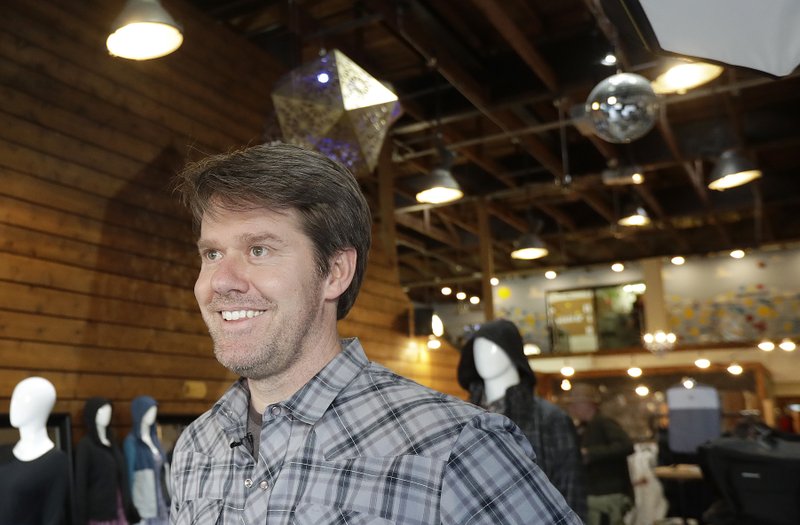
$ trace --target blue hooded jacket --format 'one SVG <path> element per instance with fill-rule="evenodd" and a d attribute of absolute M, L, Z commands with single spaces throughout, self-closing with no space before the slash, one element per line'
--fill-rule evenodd
<path fill-rule="evenodd" d="M 138 396 L 131 402 L 132 427 L 130 433 L 126 436 L 123 445 L 128 471 L 128 477 L 134 502 L 143 518 L 155 517 L 157 510 L 157 490 L 164 490 L 164 501 L 170 500 L 162 485 L 166 482 L 163 470 L 155 473 L 156 463 L 151 448 L 141 439 L 141 423 L 146 412 L 152 407 L 157 406 L 156 400 L 149 396 Z M 166 455 L 157 436 L 156 425 L 152 424 L 150 428 L 150 440 L 158 449 L 162 459 L 166 462 Z M 141 481 L 137 484 L 137 478 L 153 480 L 144 485 Z M 145 487 L 150 490 L 146 493 L 141 492 Z"/>

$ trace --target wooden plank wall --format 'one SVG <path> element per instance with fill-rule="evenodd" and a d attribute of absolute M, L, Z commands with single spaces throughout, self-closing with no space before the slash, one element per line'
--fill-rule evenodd
<path fill-rule="evenodd" d="M 106 30 L 123 5 L 123 0 L 83 0 L 79 2 L 8 0 L 0 1 L 0 412 L 6 412 L 13 387 L 26 376 L 41 375 L 54 382 L 59 396 L 55 411 L 71 413 L 76 439 L 83 435 L 81 413 L 86 398 L 100 394 L 115 401 L 114 423 L 120 436 L 128 431 L 130 399 L 143 393 L 159 399 L 161 414 L 196 415 L 207 409 L 234 378 L 216 363 L 191 290 L 198 269 L 189 220 L 167 190 L 172 174 L 189 158 L 258 142 L 270 105 L 270 86 L 285 69 L 270 57 L 201 16 L 180 0 L 163 2 L 185 29 L 186 43 L 170 57 L 139 63 L 110 57 L 105 50 Z M 462 394 L 455 381 L 455 350 L 433 353 L 415 349 L 398 319 L 410 306 L 386 257 L 374 252 L 363 292 L 349 318 L 341 324 L 342 333 L 359 335 L 372 358 L 420 382 L 457 395 Z"/>

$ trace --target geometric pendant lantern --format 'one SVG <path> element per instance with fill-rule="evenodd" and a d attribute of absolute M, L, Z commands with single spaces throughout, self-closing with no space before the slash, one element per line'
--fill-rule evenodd
<path fill-rule="evenodd" d="M 397 95 L 338 50 L 333 50 L 314 61 L 301 65 L 280 78 L 272 92 L 272 98 L 283 136 L 285 141 L 313 149 L 344 164 L 357 176 L 366 175 L 375 169 L 380 151 L 389 128 L 402 112 Z"/>

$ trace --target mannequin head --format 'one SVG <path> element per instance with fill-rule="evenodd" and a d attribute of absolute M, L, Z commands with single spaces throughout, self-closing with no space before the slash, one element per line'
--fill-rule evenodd
<path fill-rule="evenodd" d="M 510 387 L 519 386 L 517 390 L 533 393 L 536 382 L 536 377 L 524 353 L 523 340 L 519 331 L 514 323 L 504 318 L 483 323 L 462 348 L 457 374 L 459 385 L 470 393 L 469 401 L 476 404 L 484 402 L 490 403 L 504 396 Z"/>
<path fill-rule="evenodd" d="M 112 412 L 112 408 L 110 404 L 105 404 L 97 410 L 95 417 L 95 422 L 98 427 L 107 427 L 110 423 Z"/>
<path fill-rule="evenodd" d="M 141 424 L 143 428 L 151 427 L 155 423 L 157 415 L 157 407 L 158 406 L 154 405 L 149 408 L 145 412 L 142 417 Z"/>
<path fill-rule="evenodd" d="M 511 361 L 507 353 L 496 343 L 484 337 L 477 337 L 474 342 L 473 347 L 473 354 L 475 366 L 478 373 L 485 382 L 499 377 L 513 370 L 516 375 L 518 383 L 519 378 L 514 365 Z"/>
<path fill-rule="evenodd" d="M 56 400 L 56 393 L 55 388 L 51 382 L 41 377 L 30 377 L 17 384 L 12 394 L 10 405 L 10 421 L 12 426 L 19 429 L 27 427 L 33 428 L 38 427 L 44 428 L 47 420 Z"/>

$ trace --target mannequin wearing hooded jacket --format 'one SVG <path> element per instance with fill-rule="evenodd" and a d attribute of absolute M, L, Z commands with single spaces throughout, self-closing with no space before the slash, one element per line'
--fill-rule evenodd
<path fill-rule="evenodd" d="M 132 428 L 124 441 L 124 450 L 133 502 L 141 518 L 141 523 L 148 525 L 166 525 L 168 521 L 169 505 L 169 497 L 164 486 L 168 479 L 166 456 L 158 438 L 156 429 L 157 403 L 151 396 L 139 396 L 131 402 Z"/>
<path fill-rule="evenodd" d="M 101 522 L 105 524 L 114 524 L 137 523 L 140 518 L 131 500 L 126 467 L 122 453 L 109 434 L 108 426 L 111 420 L 112 406 L 110 400 L 94 396 L 86 401 L 84 409 L 84 418 L 88 434 L 77 444 L 75 460 L 76 481 L 75 490 L 76 518 L 79 525 Z"/>
<path fill-rule="evenodd" d="M 461 386 L 470 392 L 470 401 L 483 407 L 490 411 L 504 414 L 522 429 L 534 449 L 540 467 L 576 513 L 585 519 L 587 512 L 587 501 L 585 489 L 585 475 L 582 464 L 576 431 L 571 419 L 565 412 L 553 404 L 536 396 L 534 392 L 536 377 L 528 362 L 523 350 L 523 341 L 515 324 L 502 319 L 484 323 L 467 342 L 462 350 L 458 370 L 458 379 Z"/>
<path fill-rule="evenodd" d="M 69 477 L 68 459 L 66 453 L 57 449 L 47 433 L 46 422 L 57 398 L 55 388 L 49 380 L 39 377 L 30 377 L 17 384 L 12 394 L 10 405 L 10 424 L 20 430 L 20 439 L 13 447 L 4 447 L 0 452 L 0 522 L 18 525 L 59 524 L 64 522 L 67 504 Z"/>

